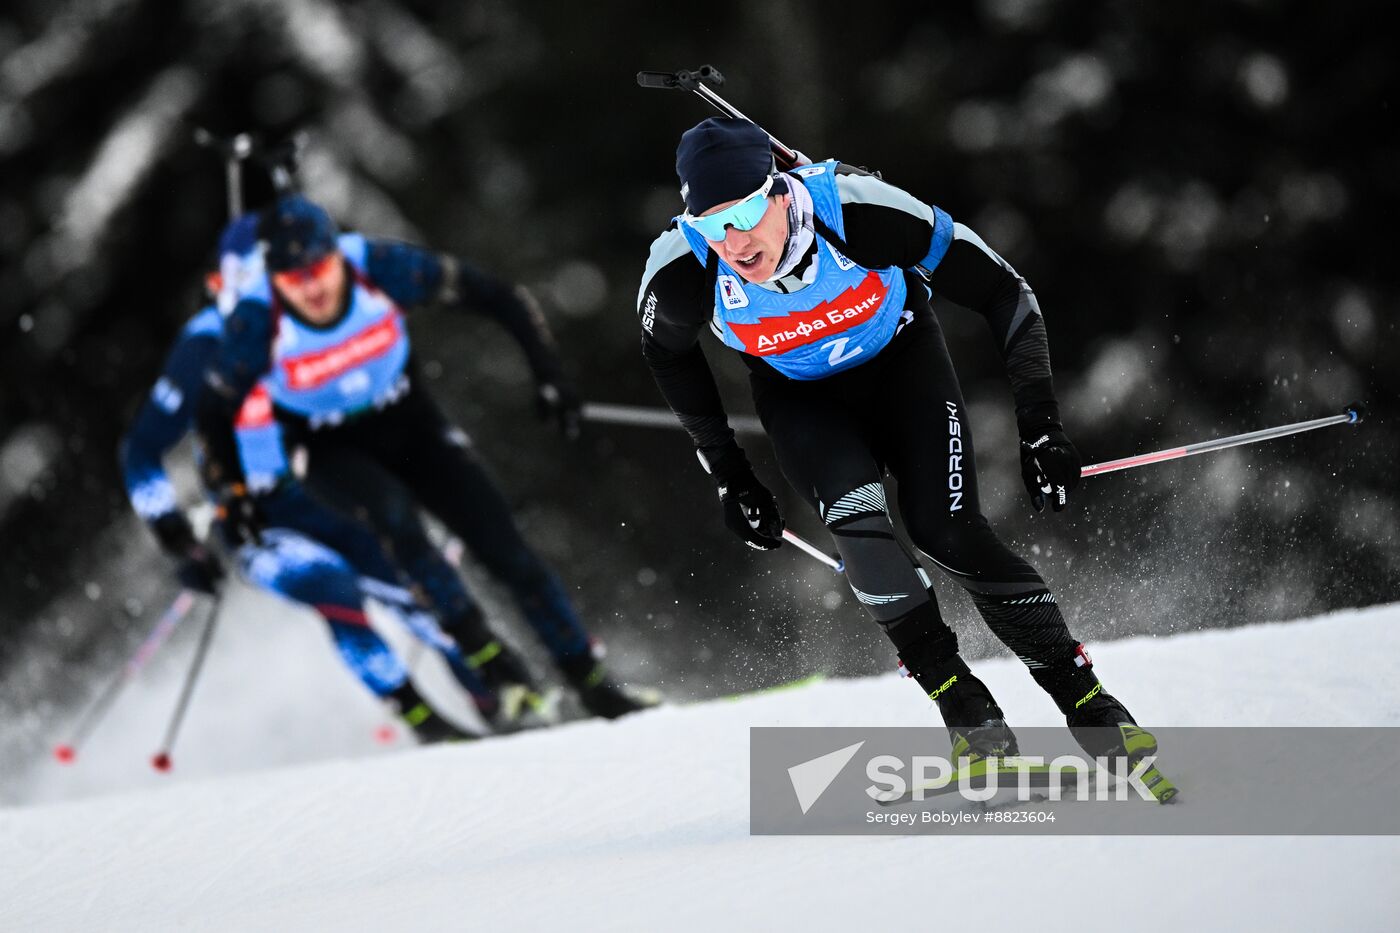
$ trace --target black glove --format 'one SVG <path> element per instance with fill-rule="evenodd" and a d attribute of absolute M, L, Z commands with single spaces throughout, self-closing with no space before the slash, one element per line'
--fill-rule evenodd
<path fill-rule="evenodd" d="M 562 434 L 571 442 L 580 436 L 582 403 L 578 394 L 571 383 L 559 376 L 552 379 L 538 383 L 536 391 L 536 404 L 538 414 L 541 420 L 557 420 Z"/>
<path fill-rule="evenodd" d="M 719 497 L 723 507 L 726 525 L 751 547 L 761 550 L 772 550 L 781 546 L 784 522 L 775 497 L 755 476 L 742 450 L 735 443 L 724 448 L 700 452 L 701 460 L 716 482 Z"/>
<path fill-rule="evenodd" d="M 1021 454 L 1023 479 L 1035 509 L 1042 512 L 1048 500 L 1055 512 L 1066 509 L 1068 494 L 1079 483 L 1082 457 L 1057 423 L 1037 427 L 1021 426 Z"/>
<path fill-rule="evenodd" d="M 761 550 L 772 550 L 781 546 L 784 522 L 774 495 L 750 472 L 719 486 L 719 495 L 724 509 L 725 523 L 751 547 Z"/>
<path fill-rule="evenodd" d="M 261 544 L 261 530 L 268 525 L 256 497 L 250 495 L 241 484 L 224 489 L 216 513 L 219 530 L 227 546 L 232 549 L 248 543 Z"/>
<path fill-rule="evenodd" d="M 182 587 L 215 596 L 218 585 L 225 575 L 222 564 L 214 552 L 197 540 L 191 526 L 183 513 L 176 511 L 160 516 L 151 524 L 164 551 L 178 561 L 176 575 Z"/>

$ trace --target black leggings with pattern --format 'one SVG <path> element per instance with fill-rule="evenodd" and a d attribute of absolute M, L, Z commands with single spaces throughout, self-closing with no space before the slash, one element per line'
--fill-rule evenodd
<path fill-rule="evenodd" d="M 856 596 L 894 642 L 911 674 L 935 676 L 957 652 L 957 638 L 940 617 L 928 576 L 896 536 L 888 506 L 896 505 L 913 545 L 968 591 L 993 633 L 1023 661 L 1061 707 L 1071 705 L 1096 683 L 1043 578 L 998 538 L 980 511 L 972 434 L 958 380 L 937 319 L 920 315 L 872 361 L 820 381 L 801 382 L 755 373 L 751 378 L 756 406 L 786 479 L 822 517 L 845 563 L 848 582 Z M 897 502 L 887 502 L 887 474 L 897 487 Z"/>
<path fill-rule="evenodd" d="M 338 426 L 302 432 L 299 439 L 310 456 L 306 484 L 315 497 L 373 527 L 390 556 L 423 591 L 446 627 L 469 653 L 494 638 L 458 572 L 430 538 L 419 512 L 431 513 L 459 540 L 491 576 L 505 585 L 524 616 L 555 659 L 573 658 L 589 652 L 589 639 L 560 581 L 524 538 L 495 479 L 464 433 L 447 419 L 421 388 L 415 388 L 407 397 L 386 408 Z"/>

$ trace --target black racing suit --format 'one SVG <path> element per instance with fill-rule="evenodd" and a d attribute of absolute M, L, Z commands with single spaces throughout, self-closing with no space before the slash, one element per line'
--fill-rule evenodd
<path fill-rule="evenodd" d="M 865 269 L 904 268 L 907 297 L 902 328 L 878 354 L 863 364 L 812 382 L 788 379 L 759 357 L 739 353 L 750 369 L 755 405 L 789 483 L 817 510 L 835 539 L 852 589 L 894 643 L 906 668 L 938 703 L 946 721 L 1001 714 L 958 656 L 956 636 L 942 619 L 926 574 L 895 537 L 882 481 L 887 473 L 897 480 L 900 512 L 913 544 L 968 591 L 991 630 L 1022 660 L 1067 716 L 1099 687 L 1086 654 L 1069 630 L 1043 578 L 996 536 L 980 509 L 971 428 L 961 390 L 918 264 L 929 252 L 934 230 L 930 209 L 909 194 L 859 170 L 841 166 L 837 175 L 845 237 L 841 252 Z M 681 231 L 674 226 L 655 241 L 639 295 L 643 354 L 665 398 L 709 463 L 735 462 L 736 444 L 698 338 L 715 312 L 714 277 L 689 249 Z M 1059 424 L 1044 325 L 1034 294 L 1021 276 L 960 223 L 942 260 L 926 276 L 929 290 L 984 315 L 1001 350 L 1023 435 Z M 764 287 L 791 294 L 812 280 L 811 264 L 826 259 L 818 238 L 796 269 Z"/>

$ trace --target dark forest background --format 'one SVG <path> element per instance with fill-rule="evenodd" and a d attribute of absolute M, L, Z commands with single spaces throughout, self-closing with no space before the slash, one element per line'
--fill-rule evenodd
<path fill-rule="evenodd" d="M 791 146 L 870 167 L 973 227 L 1029 280 L 1042 301 L 1068 430 L 1090 462 L 1334 412 L 1357 398 L 1371 403 L 1369 422 L 1085 482 L 1066 516 L 1033 516 L 1021 488 L 1009 394 L 984 323 L 962 309 L 939 306 L 970 404 L 988 513 L 1005 536 L 1039 564 L 1083 638 L 1242 624 L 1400 598 L 1396 290 L 1396 48 L 1377 3 L 980 1 L 964 4 L 746 3 L 697 5 L 305 0 L 7 0 L 0 19 L 0 705 L 10 722 L 35 727 L 94 688 L 85 671 L 108 669 L 175 590 L 165 562 L 126 504 L 116 469 L 115 446 L 181 323 L 200 305 L 200 274 L 226 217 L 220 164 L 190 141 L 192 125 L 278 137 L 308 131 L 302 181 L 348 227 L 451 249 L 539 294 L 587 400 L 659 405 L 639 352 L 634 298 L 649 243 L 680 205 L 672 165 L 677 135 L 710 111 L 693 95 L 638 89 L 634 72 L 715 64 L 729 77 L 723 94 Z M 621 658 L 649 657 L 648 678 L 694 694 L 774 682 L 816 669 L 849 674 L 888 669 L 892 655 L 840 579 L 793 551 L 751 553 L 725 531 L 711 490 L 680 431 L 594 426 L 573 446 L 534 422 L 528 372 L 506 335 L 470 315 L 428 310 L 411 327 L 434 391 L 496 466 L 530 536 L 560 568 L 586 616 Z M 960 592 L 942 585 L 940 601 L 974 655 L 997 651 Z M 734 413 L 749 413 L 741 364 L 710 349 Z M 821 526 L 782 490 L 792 526 L 816 538 Z M 748 443 L 762 477 L 782 485 L 763 441 Z M 249 178 L 250 197 L 266 197 L 266 179 Z"/>

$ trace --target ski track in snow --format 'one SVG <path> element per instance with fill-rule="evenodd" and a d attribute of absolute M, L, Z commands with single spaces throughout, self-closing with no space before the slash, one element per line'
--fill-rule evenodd
<path fill-rule="evenodd" d="M 740 701 L 665 708 L 615 723 L 589 721 L 473 745 L 416 749 L 216 777 L 198 777 L 210 725 L 194 723 L 172 776 L 150 779 L 162 787 L 0 810 L 0 930 L 511 929 L 861 929 L 878 926 L 1084 929 L 1394 930 L 1400 903 L 1400 839 L 1393 837 L 749 837 L 748 832 L 748 727 L 752 725 L 927 725 L 935 713 L 916 688 L 891 676 L 825 683 Z M 1098 644 L 1095 668 L 1144 723 L 1179 725 L 1400 725 L 1400 603 L 1291 623 Z M 1016 661 L 975 664 L 1016 725 L 1054 725 L 1059 716 Z M 52 765 L 30 769 L 30 797 L 95 790 Z M 376 720 L 368 700 L 348 718 L 359 728 Z M 226 734 L 221 766 L 238 757 Z"/>

